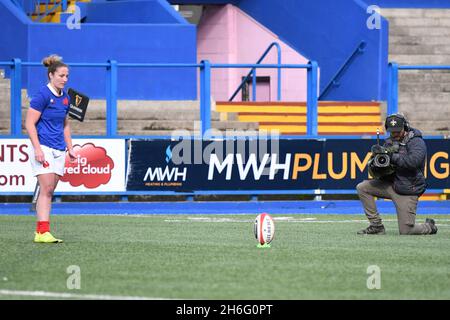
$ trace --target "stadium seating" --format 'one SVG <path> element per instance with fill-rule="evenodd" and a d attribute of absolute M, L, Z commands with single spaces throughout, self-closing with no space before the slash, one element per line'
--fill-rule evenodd
<path fill-rule="evenodd" d="M 75 12 L 75 4 L 85 2 L 89 2 L 92 0 L 67 0 L 67 6 L 66 10 L 63 10 L 61 0 L 50 0 L 47 4 L 43 3 L 37 5 L 33 12 L 27 12 L 28 16 L 34 21 L 40 20 L 40 22 L 53 23 L 59 23 L 64 21 L 64 18 L 66 18 Z M 48 14 L 43 15 L 39 13 L 44 13 L 48 11 Z"/>
<path fill-rule="evenodd" d="M 236 119 L 242 122 L 258 122 L 260 130 L 279 130 L 280 133 L 286 135 L 306 135 L 306 102 L 269 102 L 265 103 L 257 102 L 216 102 L 216 111 L 221 113 L 221 120 Z M 378 128 L 382 134 L 383 132 L 381 103 L 376 102 L 350 102 L 320 101 L 318 108 L 318 133 L 321 135 L 375 135 Z"/>

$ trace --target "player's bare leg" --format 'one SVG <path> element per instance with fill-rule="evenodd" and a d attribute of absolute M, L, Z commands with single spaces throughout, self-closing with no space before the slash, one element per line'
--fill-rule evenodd
<path fill-rule="evenodd" d="M 42 174 L 38 176 L 38 179 L 40 187 L 40 192 L 37 201 L 36 212 L 37 210 L 37 231 L 35 237 L 35 242 L 47 243 L 57 243 L 63 241 L 53 237 L 50 232 L 50 214 L 53 194 L 55 190 L 59 180 L 59 175 L 52 173 L 47 174 Z"/>

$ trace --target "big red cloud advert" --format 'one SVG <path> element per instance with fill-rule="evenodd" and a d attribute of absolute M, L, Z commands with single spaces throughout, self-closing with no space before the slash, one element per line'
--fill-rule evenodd
<path fill-rule="evenodd" d="M 77 157 L 75 161 L 72 162 L 67 152 L 65 163 L 64 175 L 60 180 L 64 182 L 69 182 L 71 186 L 77 187 L 81 185 L 91 189 L 96 188 L 103 184 L 107 184 L 110 180 L 112 175 L 112 171 L 114 167 L 114 162 L 107 154 L 106 150 L 102 147 L 98 147 L 91 143 L 87 143 L 82 146 L 76 144 L 73 148 L 74 152 Z"/>

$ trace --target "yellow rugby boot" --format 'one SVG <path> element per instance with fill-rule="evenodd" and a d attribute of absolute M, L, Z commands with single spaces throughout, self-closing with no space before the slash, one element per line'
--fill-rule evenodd
<path fill-rule="evenodd" d="M 56 239 L 50 232 L 46 232 L 42 234 L 35 232 L 35 236 L 34 241 L 36 243 L 61 243 L 64 241 L 60 239 Z"/>

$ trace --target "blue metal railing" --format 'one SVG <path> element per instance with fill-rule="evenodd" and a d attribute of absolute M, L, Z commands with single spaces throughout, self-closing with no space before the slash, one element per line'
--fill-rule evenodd
<path fill-rule="evenodd" d="M 388 91 L 387 110 L 387 114 L 393 114 L 398 112 L 398 76 L 399 70 L 450 70 L 450 65 L 408 65 L 400 66 L 394 62 L 390 62 L 388 68 Z"/>
<path fill-rule="evenodd" d="M 252 68 L 236 90 L 230 98 L 229 101 L 233 101 L 236 96 L 243 88 L 252 75 L 252 100 L 256 102 L 256 68 Z M 260 58 L 256 63 L 258 65 L 261 63 L 273 47 L 277 47 L 277 64 L 281 66 L 281 46 L 276 42 L 272 42 Z M 281 68 L 277 68 L 277 83 L 278 81 L 277 90 L 277 100 L 281 102 Z"/>
<path fill-rule="evenodd" d="M 319 100 L 321 100 L 330 92 L 333 87 L 339 86 L 339 81 L 342 76 L 344 72 L 353 62 L 358 55 L 364 52 L 364 48 L 366 47 L 366 43 L 365 41 L 361 41 L 358 45 L 352 52 L 350 56 L 348 57 L 332 78 L 319 97 Z"/>
<path fill-rule="evenodd" d="M 202 138 L 210 128 L 211 88 L 211 68 L 276 68 L 295 69 L 302 68 L 307 69 L 307 111 L 308 117 L 307 121 L 308 131 L 307 136 L 299 136 L 295 138 L 317 138 L 317 79 L 318 67 L 316 62 L 312 61 L 305 65 L 283 65 L 277 64 L 271 65 L 221 64 L 212 64 L 207 61 L 203 61 L 198 64 L 167 64 L 119 63 L 113 60 L 103 63 L 66 63 L 71 67 L 104 68 L 107 72 L 106 90 L 107 110 L 107 130 L 105 138 L 127 138 L 117 135 L 117 93 L 118 69 L 122 67 L 130 68 L 200 68 L 200 109 L 202 125 Z M 41 62 L 23 62 L 19 59 L 13 59 L 12 61 L 0 62 L 0 67 L 9 68 L 11 77 L 11 135 L 0 138 L 23 138 L 21 131 L 21 101 L 22 75 L 23 67 L 42 67 Z M 332 194 L 354 194 L 355 190 L 343 190 L 321 189 L 319 190 L 276 190 L 204 191 L 180 193 L 170 191 L 158 191 L 154 192 L 142 191 L 107 192 L 98 192 L 94 194 L 111 195 L 146 195 L 150 194 L 159 195 L 185 195 L 191 198 L 193 194 L 246 194 L 254 196 L 261 194 L 313 194 L 317 195 Z M 392 62 L 389 66 L 389 85 L 388 110 L 393 113 L 397 111 L 397 105 L 391 105 L 398 100 L 398 70 L 450 70 L 450 66 L 399 66 Z M 2 195 L 29 195 L 31 192 L 15 192 L 13 193 L 2 193 Z M 320 136 L 320 138 L 339 139 L 344 137 L 338 136 Z M 426 192 L 435 193 L 443 193 L 442 189 L 431 189 Z M 155 138 L 152 136 L 129 136 L 129 138 Z M 360 136 L 345 136 L 346 139 L 360 139 Z M 60 192 L 59 195 L 66 194 L 76 194 L 73 192 Z M 283 139 L 294 138 L 293 136 L 283 136 Z M 436 136 L 428 139 L 443 139 Z"/>
<path fill-rule="evenodd" d="M 307 69 L 307 137 L 317 136 L 317 106 L 318 66 L 316 62 L 312 61 L 305 65 L 257 64 L 212 64 L 207 61 L 203 61 L 199 64 L 187 64 L 121 63 L 111 60 L 105 63 L 69 63 L 70 67 L 84 67 L 105 68 L 107 72 L 106 90 L 107 110 L 107 124 L 106 137 L 117 137 L 117 87 L 118 77 L 117 72 L 119 67 L 152 68 L 200 68 L 200 93 L 201 133 L 203 137 L 211 127 L 211 68 L 248 68 Z M 0 62 L 0 66 L 9 68 L 11 79 L 10 93 L 11 97 L 10 119 L 11 129 L 10 136 L 15 137 L 21 136 L 21 103 L 22 67 L 43 67 L 40 62 L 23 62 L 19 59 L 13 59 L 12 61 Z M 418 65 L 400 66 L 394 62 L 390 62 L 388 69 L 388 83 L 387 114 L 398 113 L 398 70 L 450 70 L 450 65 Z"/>
<path fill-rule="evenodd" d="M 201 133 L 202 137 L 207 137 L 211 128 L 211 68 L 236 68 L 307 69 L 307 136 L 317 136 L 318 132 L 317 115 L 318 110 L 317 103 L 318 73 L 318 66 L 316 62 L 312 61 L 307 64 L 300 65 L 290 64 L 212 64 L 208 61 L 203 61 L 199 64 L 135 63 L 119 63 L 113 59 L 105 63 L 66 63 L 71 67 L 82 67 L 105 68 L 107 73 L 106 90 L 106 121 L 107 125 L 106 132 L 106 137 L 118 137 L 117 130 L 117 94 L 118 72 L 119 67 L 134 68 L 200 68 L 200 107 Z M 6 62 L 0 62 L 0 66 L 10 67 L 11 81 L 11 137 L 20 137 L 22 120 L 21 111 L 22 67 L 42 67 L 42 64 L 38 62 L 23 62 L 19 59 L 13 59 L 12 61 Z"/>

